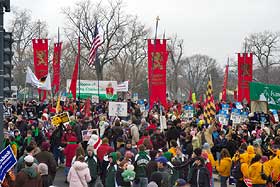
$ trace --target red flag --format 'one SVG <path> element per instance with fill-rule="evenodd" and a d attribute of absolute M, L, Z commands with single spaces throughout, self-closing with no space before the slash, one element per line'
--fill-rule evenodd
<path fill-rule="evenodd" d="M 80 55 L 80 38 L 78 38 L 78 55 L 77 53 L 76 61 L 74 69 L 72 76 L 71 84 L 70 85 L 69 92 L 71 92 L 74 99 L 75 101 L 76 99 L 76 91 L 77 87 L 78 71 L 79 67 Z"/>
<path fill-rule="evenodd" d="M 91 105 L 90 98 L 88 98 L 85 104 L 85 110 L 84 108 L 85 112 L 85 116 L 88 117 L 91 115 L 91 110 L 90 112 Z"/>
<path fill-rule="evenodd" d="M 192 88 L 191 90 L 190 88 L 189 93 L 188 101 L 192 101 Z"/>
<path fill-rule="evenodd" d="M 167 107 L 166 94 L 166 65 L 168 57 L 168 52 L 166 49 L 166 39 L 161 40 L 159 39 L 154 40 L 148 39 L 148 73 L 149 89 L 150 109 L 152 108 L 155 103 L 159 102 L 165 107 Z M 152 41 L 154 42 L 156 43 L 152 43 Z"/>
<path fill-rule="evenodd" d="M 222 100 L 225 101 L 226 101 L 227 95 L 226 91 L 227 89 L 228 75 L 228 71 L 229 65 L 226 65 L 226 67 L 224 77 L 223 87 L 222 96 Z"/>
<path fill-rule="evenodd" d="M 32 39 L 33 48 L 34 64 L 34 69 L 36 77 L 40 80 L 44 80 L 47 77 L 48 73 L 48 39 Z M 42 101 L 44 101 L 45 100 L 47 95 L 47 91 L 45 90 L 44 89 L 43 94 L 44 94 L 41 100 Z M 39 96 L 41 95 L 41 91 L 43 90 L 38 89 Z"/>
<path fill-rule="evenodd" d="M 242 101 L 246 100 L 248 104 L 250 101 L 250 94 L 249 83 L 252 82 L 253 70 L 253 54 L 251 53 L 244 53 L 242 54 L 238 53 L 238 101 L 240 102 L 244 102 Z"/>
<path fill-rule="evenodd" d="M 54 46 L 53 63 L 53 80 L 52 85 L 53 89 L 55 86 L 54 94 L 55 94 L 59 91 L 60 83 L 60 65 L 61 49 L 62 44 L 61 42 L 59 43 L 55 43 Z"/>

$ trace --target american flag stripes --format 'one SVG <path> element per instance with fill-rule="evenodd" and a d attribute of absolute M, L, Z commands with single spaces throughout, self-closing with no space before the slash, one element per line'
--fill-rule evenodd
<path fill-rule="evenodd" d="M 213 119 L 215 119 L 216 111 L 215 105 L 214 102 L 213 92 L 212 83 L 211 79 L 208 80 L 206 95 L 206 100 L 204 110 L 204 118 L 207 123 L 210 124 Z"/>
<path fill-rule="evenodd" d="M 94 33 L 92 44 L 89 55 L 88 65 L 91 67 L 93 67 L 95 65 L 95 61 L 97 57 L 97 51 L 98 47 L 102 44 L 101 37 L 98 30 L 97 24 L 96 22 Z"/>

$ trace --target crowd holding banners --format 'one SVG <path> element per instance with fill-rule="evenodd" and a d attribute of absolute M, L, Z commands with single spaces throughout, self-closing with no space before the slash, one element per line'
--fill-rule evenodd
<path fill-rule="evenodd" d="M 109 102 L 91 103 L 89 107 L 85 107 L 88 100 L 81 101 L 80 112 L 76 102 L 68 99 L 60 102 L 60 114 L 56 114 L 56 108 L 57 102 L 53 101 L 49 103 L 39 103 L 33 100 L 23 103 L 19 101 L 14 103 L 5 102 L 5 139 L 3 143 L 5 147 L 10 145 L 18 160 L 15 169 L 8 172 L 17 175 L 11 178 L 9 173 L 6 178 L 14 184 L 18 184 L 18 180 L 25 181 L 26 177 L 31 177 L 35 186 L 42 186 L 44 177 L 44 183 L 52 184 L 55 178 L 57 166 L 65 166 L 65 182 L 69 182 L 72 187 L 78 179 L 80 185 L 84 186 L 102 183 L 107 187 L 116 185 L 121 186 L 171 186 L 189 183 L 193 186 L 214 186 L 213 179 L 213 172 L 217 171 L 220 176 L 221 186 L 226 186 L 231 175 L 231 180 L 239 172 L 239 178 L 234 180 L 239 187 L 250 183 L 264 187 L 267 183 L 279 186 L 280 174 L 280 129 L 278 112 L 274 110 L 263 113 L 251 113 L 248 105 L 242 105 L 242 109 L 237 109 L 238 103 L 227 103 L 226 110 L 224 106 L 225 102 L 215 103 L 217 116 L 208 124 L 203 118 L 204 103 L 197 102 L 194 104 L 190 102 L 180 103 L 176 101 L 169 101 L 168 107 L 164 108 L 156 104 L 148 111 L 141 111 L 143 105 L 148 106 L 147 102 L 119 101 L 127 104 L 127 116 L 109 116 Z M 69 114 L 70 123 L 52 124 L 53 116 L 64 115 L 65 113 Z M 239 115 L 240 120 L 226 117 L 221 120 L 221 114 L 225 116 Z M 32 170 L 39 165 L 43 171 Z M 123 105 L 119 105 L 119 112 L 123 113 Z M 42 163 L 46 164 L 47 169 L 40 165 Z M 142 116 L 145 112 L 149 114 L 146 117 Z M 248 113 L 247 119 L 241 118 Z M 85 180 L 78 178 L 86 175 Z M 265 180 L 264 175 L 268 176 Z M 90 115 L 86 115 L 89 111 Z"/>

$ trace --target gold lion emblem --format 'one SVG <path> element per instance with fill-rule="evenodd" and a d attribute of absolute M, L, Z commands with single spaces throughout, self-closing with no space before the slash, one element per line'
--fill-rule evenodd
<path fill-rule="evenodd" d="M 162 54 L 159 52 L 154 52 L 156 53 L 152 53 L 152 57 L 153 63 L 152 69 L 154 70 L 156 69 L 163 70 L 162 60 L 163 60 Z"/>
<path fill-rule="evenodd" d="M 46 54 L 46 52 L 44 51 L 37 51 L 36 56 L 38 60 L 38 65 L 47 65 L 47 61 L 46 63 L 45 60 L 44 61 Z"/>

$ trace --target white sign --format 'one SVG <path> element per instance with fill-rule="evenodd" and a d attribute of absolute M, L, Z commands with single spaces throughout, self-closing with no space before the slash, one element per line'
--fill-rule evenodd
<path fill-rule="evenodd" d="M 117 92 L 127 92 L 128 90 L 128 81 L 123 81 L 125 82 L 121 82 L 121 83 L 117 85 Z"/>
<path fill-rule="evenodd" d="M 99 96 L 97 95 L 92 95 L 92 103 L 99 103 Z"/>
<path fill-rule="evenodd" d="M 116 116 L 123 117 L 127 117 L 127 103 L 125 102 L 109 102 L 109 116 Z"/>

